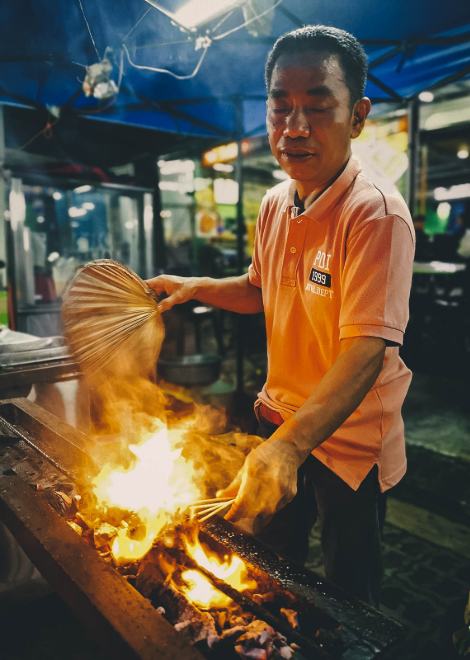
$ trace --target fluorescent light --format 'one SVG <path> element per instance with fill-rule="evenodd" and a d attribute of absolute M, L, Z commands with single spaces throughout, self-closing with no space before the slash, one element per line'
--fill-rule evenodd
<path fill-rule="evenodd" d="M 83 186 L 76 187 L 74 190 L 75 193 L 79 194 L 89 192 L 93 189 L 92 188 L 90 185 L 81 185 Z"/>
<path fill-rule="evenodd" d="M 418 97 L 421 102 L 428 103 L 433 101 L 434 99 L 434 94 L 430 91 L 422 91 L 418 96 Z"/>
<path fill-rule="evenodd" d="M 469 156 L 469 151 L 468 147 L 464 146 L 461 146 L 457 152 L 457 157 L 460 159 L 467 159 Z"/>
<path fill-rule="evenodd" d="M 95 209 L 95 204 L 92 202 L 85 202 L 82 204 L 82 208 L 88 211 L 90 211 Z"/>
<path fill-rule="evenodd" d="M 174 17 L 177 22 L 191 31 L 206 23 L 229 11 L 235 7 L 243 4 L 243 0 L 190 0 L 174 13 Z"/>
<path fill-rule="evenodd" d="M 466 183 L 464 184 L 460 184 L 454 185 L 449 188 L 442 187 L 438 187 L 434 189 L 434 200 L 439 201 L 455 200 L 470 197 L 470 183 Z"/>

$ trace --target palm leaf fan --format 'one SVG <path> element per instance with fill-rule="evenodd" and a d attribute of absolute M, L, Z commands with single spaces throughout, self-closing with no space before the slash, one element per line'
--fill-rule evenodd
<path fill-rule="evenodd" d="M 118 262 L 107 259 L 91 261 L 81 268 L 73 278 L 64 295 L 62 311 L 65 335 L 71 350 L 86 375 L 93 376 L 99 375 L 128 376 L 151 375 L 155 373 L 155 366 L 164 336 L 164 329 L 155 294 L 137 274 Z"/>

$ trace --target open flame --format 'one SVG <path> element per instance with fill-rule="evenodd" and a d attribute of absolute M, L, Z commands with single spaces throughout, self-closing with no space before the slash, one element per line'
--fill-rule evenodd
<path fill-rule="evenodd" d="M 153 427 L 141 441 L 128 447 L 133 456 L 132 465 L 127 468 L 106 465 L 94 480 L 93 490 L 101 510 L 116 508 L 131 512 L 137 516 L 139 524 L 130 526 L 127 521 L 123 519 L 111 546 L 111 553 L 118 562 L 137 560 L 146 554 L 160 531 L 191 504 L 200 497 L 200 491 L 195 484 L 195 470 L 192 463 L 180 455 L 182 450 L 179 445 L 181 431 L 174 429 L 169 430 L 161 420 L 153 419 Z"/>
<path fill-rule="evenodd" d="M 221 558 L 216 553 L 211 553 L 202 546 L 198 539 L 192 541 L 185 537 L 184 541 L 185 551 L 197 564 L 239 591 L 252 590 L 256 588 L 257 584 L 249 575 L 246 565 L 240 557 L 234 554 L 226 554 Z M 188 600 L 201 607 L 227 607 L 232 604 L 232 600 L 213 586 L 205 575 L 196 570 L 191 569 L 182 572 L 181 577 L 184 583 L 180 588 Z"/>

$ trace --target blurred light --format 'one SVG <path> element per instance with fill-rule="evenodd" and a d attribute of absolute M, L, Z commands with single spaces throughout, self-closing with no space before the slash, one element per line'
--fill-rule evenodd
<path fill-rule="evenodd" d="M 204 314 L 210 311 L 212 308 L 205 306 L 199 305 L 201 306 L 195 306 L 192 311 L 193 311 L 194 314 Z"/>
<path fill-rule="evenodd" d="M 207 167 L 210 167 L 217 163 L 234 160 L 238 157 L 238 146 L 237 142 L 231 142 L 214 148 L 206 152 L 202 156 L 202 164 Z"/>
<path fill-rule="evenodd" d="M 133 230 L 137 225 L 137 220 L 135 219 L 129 219 L 131 220 L 127 220 L 124 224 L 124 227 L 129 230 Z"/>
<path fill-rule="evenodd" d="M 285 180 L 288 178 L 289 178 L 286 172 L 285 172 L 281 169 L 274 169 L 272 173 L 273 178 L 274 178 L 281 181 Z"/>
<path fill-rule="evenodd" d="M 41 224 L 45 222 L 45 217 L 41 215 L 37 216 L 36 220 L 38 224 Z"/>
<path fill-rule="evenodd" d="M 23 233 L 23 244 L 24 252 L 26 252 L 26 253 L 30 251 L 30 236 L 29 229 L 25 226 Z"/>
<path fill-rule="evenodd" d="M 62 199 L 63 195 L 59 191 L 55 191 L 52 196 L 54 200 L 58 201 Z"/>
<path fill-rule="evenodd" d="M 239 200 L 239 188 L 238 184 L 235 180 L 231 179 L 219 178 L 221 179 L 215 179 L 214 184 L 214 198 L 217 204 L 237 204 Z"/>
<path fill-rule="evenodd" d="M 83 208 L 73 206 L 68 209 L 68 213 L 69 217 L 74 218 L 82 217 L 87 214 L 87 210 Z"/>
<path fill-rule="evenodd" d="M 461 124 L 470 121 L 470 103 L 467 108 L 463 107 L 456 108 L 456 109 L 433 113 L 425 120 L 424 125 L 425 130 L 436 130 L 442 128 L 446 128 L 449 126 L 456 124 Z"/>
<path fill-rule="evenodd" d="M 175 181 L 160 181 L 159 186 L 160 190 L 165 191 L 178 192 L 182 194 L 194 191 L 193 190 L 193 186 L 186 183 Z"/>
<path fill-rule="evenodd" d="M 467 159 L 469 156 L 469 151 L 468 147 L 464 146 L 461 146 L 457 152 L 457 157 L 460 159 Z"/>
<path fill-rule="evenodd" d="M 191 174 L 194 172 L 195 166 L 194 162 L 191 160 L 184 160 L 178 159 L 176 160 L 168 160 L 170 161 L 160 160 L 158 161 L 158 165 L 160 169 L 160 173 L 165 176 L 168 176 L 176 174 Z"/>
<path fill-rule="evenodd" d="M 20 223 L 24 223 L 26 212 L 26 206 L 25 197 L 22 189 L 21 180 L 17 179 L 12 179 L 12 185 L 9 197 L 9 204 L 11 228 L 14 232 Z"/>
<path fill-rule="evenodd" d="M 83 186 L 76 187 L 74 190 L 75 193 L 78 194 L 89 192 L 93 189 L 92 188 L 90 185 L 81 185 Z"/>
<path fill-rule="evenodd" d="M 149 233 L 153 227 L 153 206 L 151 202 L 147 202 L 144 205 L 143 220 L 144 226 L 144 230 Z"/>
<path fill-rule="evenodd" d="M 470 197 L 470 183 L 465 183 L 451 186 L 450 188 L 438 187 L 434 189 L 434 200 L 439 201 L 453 200 L 460 199 Z"/>
<path fill-rule="evenodd" d="M 70 226 L 73 228 L 77 228 L 79 227 L 79 223 L 76 221 L 71 221 Z"/>
<path fill-rule="evenodd" d="M 232 173 L 234 170 L 234 166 L 230 164 L 222 163 L 215 163 L 212 168 L 216 171 L 226 173 Z"/>
<path fill-rule="evenodd" d="M 209 2 L 206 0 L 190 0 L 174 13 L 174 17 L 177 22 L 188 29 L 193 30 L 197 27 L 206 23 L 239 5 L 242 4 L 242 0 L 217 0 L 217 2 Z"/>
<path fill-rule="evenodd" d="M 85 202 L 82 204 L 82 208 L 88 211 L 90 211 L 95 209 L 95 204 L 92 202 Z"/>
<path fill-rule="evenodd" d="M 55 262 L 60 256 L 59 252 L 55 251 L 53 251 L 48 255 L 47 260 L 51 263 Z"/>
<path fill-rule="evenodd" d="M 439 219 L 444 221 L 447 220 L 450 214 L 451 209 L 451 205 L 447 202 L 442 202 L 438 204 L 437 209 L 437 215 Z"/>
<path fill-rule="evenodd" d="M 166 218 L 170 218 L 172 215 L 172 211 L 170 210 L 162 210 L 160 213 L 160 217 L 165 219 Z"/>
<path fill-rule="evenodd" d="M 434 99 L 434 94 L 430 91 L 422 91 L 418 96 L 418 97 L 421 102 L 428 103 L 433 101 Z"/>

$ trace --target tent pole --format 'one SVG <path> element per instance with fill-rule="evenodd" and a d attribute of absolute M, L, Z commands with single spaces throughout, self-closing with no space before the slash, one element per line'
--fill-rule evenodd
<path fill-rule="evenodd" d="M 419 112 L 420 102 L 418 98 L 412 98 L 408 103 L 408 157 L 409 163 L 408 167 L 407 188 L 407 201 L 410 212 L 412 216 L 416 213 L 416 190 L 418 178 L 419 152 Z"/>
<path fill-rule="evenodd" d="M 243 156 L 242 152 L 243 120 L 243 101 L 241 97 L 235 98 L 237 146 L 236 177 L 238 185 L 238 196 L 236 217 L 237 221 L 237 274 L 242 275 L 244 271 L 244 236 L 245 230 L 243 210 Z M 236 389 L 238 394 L 243 394 L 244 390 L 244 324 L 242 315 L 236 315 Z"/>

